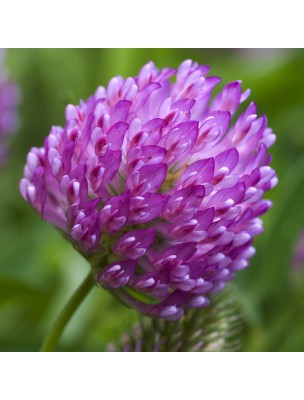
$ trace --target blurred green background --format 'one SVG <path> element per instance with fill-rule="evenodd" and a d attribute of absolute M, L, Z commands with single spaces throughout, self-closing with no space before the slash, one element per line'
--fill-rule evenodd
<path fill-rule="evenodd" d="M 37 351 L 52 323 L 63 305 L 87 273 L 88 265 L 61 236 L 53 227 L 41 220 L 19 194 L 18 184 L 21 177 L 26 155 L 31 146 L 41 146 L 51 126 L 64 124 L 64 110 L 67 103 L 78 103 L 80 98 L 85 99 L 92 94 L 98 85 L 105 85 L 112 76 L 119 74 L 125 77 L 136 75 L 143 64 L 150 60 L 154 61 L 158 67 L 177 67 L 180 62 L 187 58 L 212 66 L 212 75 L 222 76 L 224 83 L 241 78 L 244 88 L 251 87 L 252 93 L 251 98 L 257 103 L 260 114 L 265 113 L 271 126 L 277 135 L 277 141 L 271 151 L 273 155 L 273 165 L 279 176 L 279 185 L 267 196 L 274 202 L 274 206 L 264 219 L 265 233 L 255 240 L 257 252 L 249 268 L 237 274 L 236 285 L 247 316 L 243 351 L 304 351 L 304 266 L 295 270 L 292 264 L 292 254 L 298 236 L 304 226 L 304 79 L 304 50 L 277 49 L 108 49 L 12 49 L 6 53 L 6 63 L 9 73 L 20 86 L 22 93 L 20 129 L 10 141 L 11 154 L 7 165 L 0 172 L 0 351 Z M 107 343 L 116 338 L 136 319 L 136 313 L 117 303 L 106 291 L 94 289 L 73 318 L 62 336 L 58 349 L 68 351 L 89 351 L 104 350 Z"/>

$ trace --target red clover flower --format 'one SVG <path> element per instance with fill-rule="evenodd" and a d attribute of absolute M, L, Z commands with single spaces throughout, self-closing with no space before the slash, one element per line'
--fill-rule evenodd
<path fill-rule="evenodd" d="M 257 106 L 252 101 L 243 112 L 237 114 L 239 107 L 250 95 L 250 90 L 242 92 L 241 81 L 231 82 L 213 97 L 213 90 L 222 80 L 215 76 L 207 76 L 210 67 L 186 60 L 176 70 L 169 68 L 158 70 L 152 62 L 147 63 L 135 78 L 113 77 L 106 88 L 100 86 L 92 97 L 76 106 L 68 105 L 66 109 L 66 123 L 64 127 L 53 126 L 42 147 L 30 149 L 20 186 L 21 194 L 44 219 L 57 227 L 87 259 L 95 258 L 99 269 L 95 279 L 100 285 L 116 293 L 118 297 L 144 314 L 172 320 L 180 319 L 185 309 L 208 306 L 210 294 L 223 290 L 228 281 L 232 280 L 236 271 L 245 268 L 255 251 L 252 245 L 253 237 L 261 233 L 263 228 L 260 218 L 271 206 L 271 201 L 261 199 L 277 182 L 276 172 L 269 166 L 271 159 L 267 149 L 275 142 L 275 136 L 267 124 L 266 116 L 257 117 Z"/>

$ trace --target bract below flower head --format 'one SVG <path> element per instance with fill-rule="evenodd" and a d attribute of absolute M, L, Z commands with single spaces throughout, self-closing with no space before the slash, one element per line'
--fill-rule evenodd
<path fill-rule="evenodd" d="M 137 77 L 124 79 L 119 76 L 112 79 L 106 88 L 100 86 L 93 96 L 76 106 L 68 105 L 66 109 L 66 123 L 64 127 L 53 126 L 42 148 L 32 148 L 28 155 L 20 190 L 22 195 L 42 217 L 64 232 L 86 258 L 108 259 L 108 266 L 99 271 L 97 278 L 99 284 L 113 291 L 127 303 L 147 315 L 174 320 L 182 316 L 185 309 L 208 306 L 210 294 L 222 290 L 234 276 L 235 271 L 247 267 L 249 258 L 255 253 L 252 243 L 253 237 L 263 231 L 259 217 L 269 209 L 271 202 L 262 199 L 264 193 L 277 183 L 276 173 L 270 166 L 269 148 L 276 139 L 268 124 L 265 116 L 258 117 L 256 105 L 252 102 L 237 116 L 237 110 L 250 94 L 248 90 L 243 92 L 240 81 L 229 83 L 213 98 L 212 93 L 220 78 L 208 75 L 209 67 L 186 60 L 176 70 L 168 68 L 158 70 L 151 61 L 141 69 Z"/>

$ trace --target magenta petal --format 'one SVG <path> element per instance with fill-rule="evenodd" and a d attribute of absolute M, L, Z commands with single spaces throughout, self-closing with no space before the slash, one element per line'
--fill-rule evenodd
<path fill-rule="evenodd" d="M 204 197 L 205 193 L 205 189 L 202 185 L 200 186 L 195 186 L 186 188 L 179 190 L 170 196 L 169 200 L 162 214 L 163 217 L 168 220 L 185 221 L 189 221 L 194 215 L 196 211 L 200 206 Z"/>
<path fill-rule="evenodd" d="M 223 89 L 215 98 L 212 103 L 211 110 L 223 110 L 228 111 L 232 114 L 234 114 L 238 107 L 241 101 L 242 91 L 240 82 L 236 81 L 228 84 Z"/>
<path fill-rule="evenodd" d="M 148 121 L 143 125 L 143 129 L 147 131 L 150 134 L 163 128 L 167 125 L 167 122 L 163 119 L 159 118 L 155 118 Z"/>
<path fill-rule="evenodd" d="M 154 255 L 153 260 L 154 265 L 158 268 L 162 268 L 166 266 L 167 268 L 167 264 L 172 265 L 176 265 L 176 263 L 184 262 L 194 255 L 196 251 L 196 242 L 186 242 L 181 244 L 180 244 L 169 247 L 160 254 Z"/>
<path fill-rule="evenodd" d="M 145 103 L 152 92 L 161 88 L 161 86 L 159 83 L 153 82 L 152 83 L 148 83 L 143 89 L 137 96 L 136 98 L 136 102 L 133 108 L 133 112 L 135 112 L 139 110 Z"/>
<path fill-rule="evenodd" d="M 272 205 L 272 202 L 268 200 L 263 200 L 265 201 L 262 201 L 253 208 L 254 213 L 253 214 L 254 217 L 257 217 L 262 215 L 269 210 L 269 209 Z"/>
<path fill-rule="evenodd" d="M 114 252 L 121 256 L 133 259 L 137 259 L 143 256 L 147 250 L 151 247 L 154 241 L 155 235 L 155 227 L 143 230 L 130 231 L 128 232 L 118 239 L 114 246 Z"/>
<path fill-rule="evenodd" d="M 134 274 L 136 265 L 136 261 L 120 261 L 114 262 L 110 264 L 103 270 L 98 274 L 97 278 L 97 282 L 102 286 L 107 289 L 116 289 L 120 288 L 128 283 L 132 278 Z"/>
<path fill-rule="evenodd" d="M 151 193 L 155 193 L 161 186 L 165 179 L 167 172 L 167 166 L 164 162 L 159 164 L 155 164 L 143 166 L 143 167 L 129 175 L 127 181 L 127 186 L 131 191 L 132 195 L 142 195 L 148 192 Z"/>
<path fill-rule="evenodd" d="M 239 159 L 239 154 L 237 150 L 238 149 L 232 148 L 227 150 L 226 150 L 218 155 L 214 158 L 215 164 L 215 169 L 218 170 L 224 167 L 228 168 L 229 172 L 232 172 L 238 163 Z"/>
<path fill-rule="evenodd" d="M 127 221 L 129 215 L 130 203 L 130 196 L 128 191 L 123 194 L 110 198 L 105 204 L 100 213 L 100 220 L 103 231 L 104 230 L 111 234 L 117 232 L 124 226 Z"/>
<path fill-rule="evenodd" d="M 196 220 L 198 221 L 198 225 L 200 230 L 207 231 L 210 226 L 212 223 L 215 215 L 215 211 L 214 208 L 208 208 L 210 209 L 202 210 L 198 211 L 195 216 Z"/>
<path fill-rule="evenodd" d="M 72 158 L 75 147 L 75 143 L 73 142 L 67 142 L 64 147 L 64 149 L 62 155 L 62 159 L 63 169 L 64 173 L 68 173 L 71 171 L 72 163 Z"/>
<path fill-rule="evenodd" d="M 93 169 L 90 174 L 90 178 L 92 187 L 93 187 L 96 194 L 101 195 L 102 191 L 113 179 L 117 173 L 121 163 L 122 154 L 120 150 L 114 151 L 108 150 L 105 155 L 99 158 L 98 169 Z M 100 177 L 98 176 L 102 176 L 100 180 L 96 180 Z M 102 168 L 102 174 L 99 172 Z M 96 184 L 97 181 L 100 184 Z"/>
<path fill-rule="evenodd" d="M 151 61 L 149 62 L 143 66 L 139 72 L 138 76 L 136 80 L 138 85 L 141 89 L 145 87 L 146 84 L 152 80 L 153 80 L 153 77 L 157 74 L 157 70 L 153 62 Z"/>
<path fill-rule="evenodd" d="M 190 186 L 197 185 L 201 185 L 204 183 L 212 181 L 214 173 L 215 165 L 213 158 L 204 159 L 197 161 L 193 163 L 182 173 L 177 182 L 176 185 L 177 188 L 182 187 L 184 188 Z"/>
<path fill-rule="evenodd" d="M 138 196 L 131 198 L 130 207 L 130 212 L 128 222 L 133 223 L 139 223 L 137 224 L 149 222 L 158 217 L 164 208 L 168 200 L 168 196 L 160 194 L 147 193 L 142 196 Z"/>
<path fill-rule="evenodd" d="M 168 295 L 170 288 L 168 283 L 169 275 L 165 273 L 153 272 L 149 272 L 133 278 L 131 282 L 131 286 L 135 289 L 143 292 L 152 295 L 157 298 L 162 298 Z"/>
<path fill-rule="evenodd" d="M 91 200 L 82 202 L 69 207 L 66 214 L 69 227 L 70 227 L 71 236 L 78 245 L 79 248 L 83 251 L 89 252 L 94 251 L 100 251 L 99 243 L 101 232 L 99 218 L 98 213 L 96 208 L 100 200 L 99 198 Z"/>
<path fill-rule="evenodd" d="M 126 170 L 129 174 L 136 170 L 138 170 L 145 165 L 156 164 L 162 163 L 166 154 L 166 150 L 163 148 L 158 146 L 148 145 L 149 146 L 137 147 L 130 150 L 127 155 L 127 159 Z"/>
<path fill-rule="evenodd" d="M 227 130 L 229 126 L 231 119 L 231 114 L 227 111 L 215 111 L 211 112 L 203 122 L 199 129 L 199 137 L 198 142 L 207 143 L 215 141 L 215 139 L 219 140 L 223 137 Z"/>
<path fill-rule="evenodd" d="M 78 167 L 74 169 L 73 169 L 69 176 L 70 178 L 70 182 L 74 182 L 69 186 L 70 191 L 68 190 L 67 195 L 68 199 L 70 196 L 70 202 L 73 203 L 77 200 L 79 201 L 83 201 L 87 198 L 88 192 L 88 183 L 85 175 L 86 173 L 86 165 L 82 165 Z M 72 184 L 77 182 L 77 193 L 74 193 L 74 186 L 76 186 Z"/>
<path fill-rule="evenodd" d="M 179 110 L 185 113 L 188 113 L 194 105 L 195 104 L 195 100 L 186 98 L 182 99 L 181 99 L 175 102 L 171 105 L 171 110 Z"/>
<path fill-rule="evenodd" d="M 44 169 L 42 167 L 38 167 L 33 174 L 32 181 L 32 185 L 27 186 L 27 197 L 33 206 L 40 206 L 39 212 L 40 212 L 43 218 L 46 203 L 47 199 L 47 193 L 44 187 L 43 182 L 44 184 L 45 173 Z"/>
<path fill-rule="evenodd" d="M 186 121 L 188 122 L 181 123 L 165 136 L 164 137 L 162 142 L 161 142 L 168 152 L 167 157 L 168 159 L 173 160 L 178 156 L 186 152 L 191 150 L 195 143 L 197 138 L 198 132 L 198 123 L 195 121 Z"/>
<path fill-rule="evenodd" d="M 128 128 L 128 124 L 124 122 L 118 122 L 113 125 L 112 125 L 110 129 L 107 133 L 107 140 L 111 147 L 111 150 L 120 150 L 121 147 L 124 139 L 124 136 Z"/>
<path fill-rule="evenodd" d="M 221 207 L 221 208 L 225 206 L 230 207 L 234 205 L 234 204 L 238 204 L 243 198 L 245 193 L 246 187 L 244 183 L 238 183 L 238 184 L 231 188 L 227 189 L 221 189 L 217 192 L 215 194 L 210 200 L 208 203 L 208 206 Z"/>
<path fill-rule="evenodd" d="M 117 102 L 111 114 L 110 121 L 110 123 L 112 126 L 118 122 L 125 122 L 127 119 L 132 103 L 130 101 L 124 100 L 120 100 L 122 101 Z"/>
<path fill-rule="evenodd" d="M 99 203 L 101 199 L 100 198 L 96 198 L 91 200 L 82 202 L 78 204 L 73 205 L 69 207 L 66 213 L 68 221 L 73 221 L 79 211 L 82 211 L 87 215 L 91 214 L 96 208 Z"/>

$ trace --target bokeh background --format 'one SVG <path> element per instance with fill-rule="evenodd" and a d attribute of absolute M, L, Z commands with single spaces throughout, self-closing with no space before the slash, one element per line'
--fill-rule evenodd
<path fill-rule="evenodd" d="M 224 84 L 237 79 L 242 79 L 244 88 L 250 87 L 252 91 L 251 97 L 258 105 L 259 113 L 265 113 L 271 126 L 277 135 L 277 141 L 271 151 L 273 155 L 273 165 L 278 174 L 279 184 L 268 196 L 275 204 L 264 218 L 265 232 L 255 240 L 257 252 L 248 269 L 237 273 L 236 290 L 245 310 L 247 320 L 243 340 L 243 351 L 304 351 L 304 262 L 294 260 L 293 252 L 304 225 L 304 50 L 287 49 L 56 49 L 12 49 L 6 51 L 6 66 L 9 74 L 20 86 L 22 94 L 20 109 L 21 122 L 19 130 L 8 142 L 10 154 L 7 164 L 0 171 L 0 351 L 37 351 L 60 309 L 87 273 L 88 265 L 61 236 L 53 227 L 41 220 L 19 194 L 18 184 L 21 177 L 26 155 L 31 146 L 40 146 L 52 125 L 64 124 L 64 110 L 67 103 L 75 103 L 90 96 L 100 84 L 106 85 L 111 77 L 118 74 L 125 76 L 136 75 L 143 64 L 150 60 L 154 61 L 158 67 L 176 67 L 184 59 L 189 58 L 211 66 L 213 75 L 222 76 Z M 64 351 L 103 351 L 108 342 L 120 337 L 136 318 L 136 313 L 119 304 L 106 291 L 94 289 L 73 318 L 62 336 L 58 349 Z"/>

